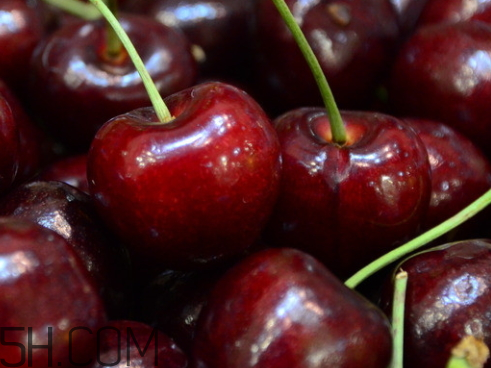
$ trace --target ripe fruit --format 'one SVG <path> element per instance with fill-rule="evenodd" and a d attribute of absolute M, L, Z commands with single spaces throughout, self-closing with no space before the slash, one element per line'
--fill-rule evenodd
<path fill-rule="evenodd" d="M 405 311 L 404 367 L 417 367 L 424 368 L 445 367 L 451 351 L 464 337 L 469 336 L 482 341 L 489 347 L 491 343 L 491 323 L 489 317 L 491 310 L 491 275 L 489 271 L 491 266 L 491 244 L 489 240 L 479 240 L 475 239 L 446 244 L 418 254 L 403 261 L 397 268 L 401 268 L 408 273 L 408 280 Z M 390 303 L 391 293 L 389 292 L 381 303 L 385 311 Z M 491 368 L 491 363 L 489 359 L 484 367 Z"/>
<path fill-rule="evenodd" d="M 489 76 L 491 72 L 491 25 L 481 22 L 461 22 L 456 24 L 444 23 L 422 27 L 410 37 L 397 56 L 391 75 L 389 86 L 389 98 L 396 114 L 430 119 L 442 122 L 451 126 L 469 138 L 491 158 L 491 149 L 487 138 L 491 135 L 491 124 L 489 112 L 489 99 L 491 95 L 491 80 Z"/>
<path fill-rule="evenodd" d="M 209 301 L 201 313 L 195 339 L 194 356 L 198 368 L 226 368 L 267 368 L 346 367 L 381 368 L 388 367 L 391 355 L 391 334 L 388 321 L 379 309 L 343 284 L 314 258 L 297 250 L 283 248 L 266 250 L 254 254 L 236 265 L 220 279 L 212 291 Z"/>
<path fill-rule="evenodd" d="M 0 352 L 2 363 L 16 364 L 15 367 L 43 367 L 59 365 L 71 368 L 70 360 L 79 361 L 95 354 L 95 345 L 91 345 L 93 341 L 88 333 L 71 329 L 81 326 L 94 330 L 106 321 L 103 304 L 85 268 L 76 254 L 61 236 L 50 230 L 29 221 L 13 218 L 1 217 L 0 222 L 0 257 L 2 261 L 0 284 L 0 322 L 3 340 Z M 33 345 L 51 345 L 51 349 L 45 348 L 33 348 Z M 30 345 L 31 359 L 28 358 Z M 17 344 L 7 344 L 3 342 L 12 342 Z M 23 344 L 24 350 L 18 345 Z"/>
<path fill-rule="evenodd" d="M 31 59 L 29 105 L 35 115 L 70 152 L 86 152 L 98 128 L 110 118 L 134 109 L 151 105 L 146 90 L 126 51 L 122 50 L 117 56 L 108 55 L 105 35 L 106 23 L 99 21 L 77 21 L 55 31 L 38 45 Z M 125 30 L 138 46 L 139 52 L 147 69 L 157 85 L 160 93 L 164 96 L 190 86 L 194 83 L 196 76 L 196 63 L 191 53 L 188 41 L 183 34 L 146 17 L 131 15 L 121 15 L 120 21 Z"/>
<path fill-rule="evenodd" d="M 240 255 L 257 239 L 271 212 L 277 193 L 280 170 L 280 163 L 278 139 L 268 117 L 255 101 L 243 91 L 224 83 L 205 83 L 167 97 L 165 101 L 174 118 L 169 123 L 160 123 L 152 108 L 139 109 L 112 119 L 101 128 L 95 138 L 88 156 L 88 172 L 89 188 L 101 216 L 120 237 L 127 241 L 131 255 L 139 262 L 140 271 L 149 270 L 148 263 L 157 265 L 159 269 L 201 266 Z"/>
<path fill-rule="evenodd" d="M 359 112 L 341 112 L 349 141 L 343 147 L 332 141 L 330 126 L 325 110 L 321 108 L 304 108 L 290 111 L 277 118 L 274 122 L 282 148 L 282 172 L 279 198 L 265 233 L 267 242 L 278 247 L 287 246 L 301 249 L 313 255 L 323 262 L 338 276 L 344 277 L 393 248 L 418 232 L 429 204 L 431 183 L 430 178 L 430 168 L 425 148 L 413 130 L 401 121 L 389 115 Z"/>

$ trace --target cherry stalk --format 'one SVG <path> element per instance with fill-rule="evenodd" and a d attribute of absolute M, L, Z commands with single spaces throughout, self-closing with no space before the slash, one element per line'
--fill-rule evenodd
<path fill-rule="evenodd" d="M 82 19 L 89 20 L 94 20 L 100 18 L 101 16 L 100 12 L 91 4 L 84 3 L 78 0 L 42 0 L 46 3 L 54 6 L 66 12 L 76 16 Z"/>
<path fill-rule="evenodd" d="M 332 92 L 318 60 L 315 55 L 306 38 L 284 0 L 272 0 L 292 34 L 307 62 L 313 74 L 320 91 L 322 99 L 326 108 L 330 123 L 332 138 L 333 142 L 341 146 L 345 144 L 347 140 L 345 128 L 338 108 Z"/>
<path fill-rule="evenodd" d="M 396 261 L 443 235 L 459 225 L 463 223 L 481 211 L 491 203 L 491 189 L 484 194 L 472 203 L 452 217 L 417 237 L 412 240 L 389 252 L 372 262 L 357 272 L 344 282 L 349 287 L 354 288 L 367 278 L 391 263 Z"/>
<path fill-rule="evenodd" d="M 403 368 L 403 350 L 404 328 L 405 301 L 408 277 L 408 273 L 401 269 L 395 276 L 395 282 L 391 326 L 392 324 L 393 342 L 393 355 L 390 368 Z"/>
<path fill-rule="evenodd" d="M 143 62 L 125 31 L 122 28 L 117 19 L 112 12 L 104 2 L 100 0 L 89 0 L 100 12 L 105 18 L 116 34 L 127 51 L 138 72 L 141 77 L 157 116 L 161 123 L 165 123 L 171 121 L 173 118 L 170 112 L 159 93 L 148 72 L 145 67 Z"/>

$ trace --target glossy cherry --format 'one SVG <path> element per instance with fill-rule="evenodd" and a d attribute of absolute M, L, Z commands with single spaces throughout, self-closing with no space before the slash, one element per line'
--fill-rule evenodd
<path fill-rule="evenodd" d="M 405 305 L 404 350 L 404 367 L 413 368 L 445 367 L 452 349 L 467 335 L 483 341 L 489 348 L 491 342 L 491 329 L 489 316 L 491 312 L 491 275 L 489 271 L 491 266 L 491 240 L 467 240 L 440 246 L 413 256 L 403 261 L 398 267 L 408 272 L 408 280 Z M 382 302 L 384 309 L 390 304 L 390 290 Z M 491 367 L 489 358 L 484 367 Z"/>
<path fill-rule="evenodd" d="M 344 277 L 418 233 L 429 204 L 431 184 L 430 169 L 426 151 L 423 144 L 414 131 L 400 120 L 386 114 L 359 112 L 341 112 L 349 141 L 344 145 L 338 145 L 332 141 L 329 121 L 323 108 L 301 108 L 283 114 L 274 121 L 282 148 L 282 172 L 279 198 L 265 232 L 267 243 L 281 247 L 287 246 L 301 249 L 312 254 L 327 265 L 337 276 Z"/>
<path fill-rule="evenodd" d="M 120 237 L 125 240 L 135 261 L 146 264 L 139 269 L 147 272 L 151 263 L 160 269 L 198 267 L 240 255 L 254 243 L 271 213 L 277 194 L 280 171 L 280 159 L 278 139 L 269 119 L 259 105 L 244 91 L 223 83 L 205 83 L 167 97 L 165 101 L 174 119 L 167 123 L 160 123 L 152 108 L 139 109 L 112 119 L 100 129 L 91 147 L 87 162 L 89 188 L 101 216 Z"/>
<path fill-rule="evenodd" d="M 93 137 L 100 126 L 112 117 L 140 107 L 150 106 L 150 101 L 141 79 L 127 53 L 123 50 L 115 57 L 108 56 L 106 46 L 106 25 L 102 20 L 88 22 L 82 21 L 69 24 L 55 31 L 36 48 L 31 63 L 29 94 L 30 107 L 35 115 L 70 152 L 82 153 L 88 150 Z M 165 96 L 190 86 L 196 81 L 196 63 L 191 53 L 189 43 L 183 34 L 148 17 L 129 15 L 121 15 L 119 21 L 136 46 L 138 52 L 161 94 Z"/>
<path fill-rule="evenodd" d="M 428 0 L 428 3 L 425 7 L 420 17 L 418 24 L 420 26 L 445 22 L 454 23 L 465 21 L 471 21 L 476 20 L 491 23 L 491 2 L 488 0 L 479 0 L 471 2 L 464 0 Z"/>
<path fill-rule="evenodd" d="M 129 300 L 131 274 L 128 255 L 126 250 L 122 245 L 103 225 L 96 213 L 89 195 L 67 184 L 60 182 L 36 181 L 19 185 L 0 200 L 0 216 L 10 216 L 34 222 L 55 232 L 65 239 L 82 261 L 93 280 L 94 284 L 104 301 L 108 315 L 112 318 L 122 318 L 127 316 L 131 309 Z"/>
<path fill-rule="evenodd" d="M 44 22 L 38 1 L 12 0 L 3 0 L 0 4 L 0 50 L 2 50 L 0 57 L 0 78 L 8 83 L 9 86 L 17 92 L 25 91 L 25 85 L 29 71 L 29 60 L 34 49 L 40 41 L 45 36 Z"/>
<path fill-rule="evenodd" d="M 395 114 L 424 118 L 440 121 L 451 126 L 469 138 L 489 156 L 491 151 L 487 137 L 491 136 L 491 122 L 489 118 L 489 97 L 491 93 L 491 80 L 489 76 L 491 69 L 491 25 L 481 22 L 461 22 L 456 24 L 442 23 L 419 28 L 406 43 L 401 50 L 396 60 L 389 85 L 389 98 Z"/>
<path fill-rule="evenodd" d="M 391 62 L 399 35 L 399 30 L 395 13 L 391 5 L 386 1 L 322 1 L 310 0 L 306 1 L 288 0 L 286 2 L 295 17 L 317 57 L 341 108 L 357 108 L 366 107 L 375 96 L 375 88 Z M 315 106 L 321 103 L 319 91 L 311 72 L 293 37 L 273 4 L 271 0 L 258 0 L 256 7 L 256 44 L 257 97 L 260 102 L 277 113 L 282 113 L 293 108 L 307 106 Z"/>
<path fill-rule="evenodd" d="M 94 341 L 87 332 L 75 328 L 80 327 L 95 331 L 106 319 L 102 302 L 83 264 L 74 251 L 61 236 L 54 232 L 27 220 L 2 217 L 0 221 L 0 256 L 2 267 L 0 283 L 0 318 L 2 329 L 2 342 L 16 342 L 18 345 L 2 343 L 1 355 L 2 365 L 13 364 L 17 367 L 43 367 L 60 365 L 64 367 L 73 367 L 69 360 L 74 361 L 96 355 Z M 51 349 L 46 348 L 33 348 L 33 346 L 51 345 Z M 29 359 L 29 337 L 31 340 L 31 359 Z M 23 350 L 18 344 L 23 344 Z"/>
<path fill-rule="evenodd" d="M 427 230 L 439 224 L 457 213 L 491 188 L 491 164 L 488 158 L 467 138 L 446 124 L 425 119 L 402 119 L 415 130 L 423 142 L 428 153 L 431 171 L 432 185 L 430 205 L 428 209 L 422 229 Z M 472 236 L 472 233 L 467 232 L 467 236 Z"/>
<path fill-rule="evenodd" d="M 48 136 L 41 127 L 37 126 L 28 114 L 21 101 L 8 85 L 4 81 L 0 80 L 0 95 L 6 100 L 12 111 L 13 116 L 18 132 L 19 149 L 18 150 L 18 168 L 15 180 L 16 183 L 21 183 L 32 178 L 46 165 L 57 158 L 57 152 L 56 145 L 52 138 Z M 9 155 L 13 157 L 14 150 L 10 149 Z"/>
<path fill-rule="evenodd" d="M 224 78 L 229 79 L 233 77 L 243 80 L 244 71 L 249 70 L 252 57 L 251 46 L 251 28 L 254 21 L 253 14 L 253 1 L 220 0 L 164 0 L 142 1 L 137 0 L 129 2 L 123 9 L 149 16 L 168 26 L 177 28 L 183 31 L 195 48 L 194 54 L 198 61 L 202 78 Z"/>
<path fill-rule="evenodd" d="M 197 368 L 246 368 L 251 367 L 260 368 L 357 367 L 387 368 L 391 357 L 391 333 L 388 321 L 381 311 L 354 291 L 348 288 L 313 257 L 297 250 L 283 248 L 266 250 L 253 254 L 235 266 L 220 279 L 211 293 L 209 301 L 201 313 L 193 351 Z"/>

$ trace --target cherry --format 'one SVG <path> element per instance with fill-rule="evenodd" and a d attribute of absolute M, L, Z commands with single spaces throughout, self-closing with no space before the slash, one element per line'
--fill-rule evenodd
<path fill-rule="evenodd" d="M 143 287 L 137 302 L 138 318 L 160 329 L 172 337 L 185 352 L 190 353 L 194 342 L 197 323 L 201 312 L 207 302 L 212 288 L 228 267 L 219 267 L 209 270 L 188 272 L 171 270 L 166 271 L 160 274 Z"/>
<path fill-rule="evenodd" d="M 2 52 L 0 59 L 0 78 L 8 83 L 10 88 L 14 89 L 18 94 L 25 90 L 26 77 L 29 73 L 29 60 L 34 49 L 45 34 L 44 24 L 38 1 L 12 0 L 2 0 L 0 7 L 0 12 L 2 15 L 0 18 L 0 48 Z"/>
<path fill-rule="evenodd" d="M 391 357 L 391 333 L 387 319 L 379 309 L 352 290 L 343 285 L 339 280 L 314 258 L 298 250 L 282 248 L 260 251 L 246 258 L 220 278 L 211 293 L 210 297 L 199 318 L 193 351 L 197 367 L 259 368 L 300 367 L 387 367 Z"/>
<path fill-rule="evenodd" d="M 266 241 L 273 245 L 295 247 L 311 253 L 323 262 L 338 276 L 344 277 L 418 233 L 429 204 L 431 184 L 430 167 L 424 145 L 413 130 L 400 120 L 389 115 L 363 112 L 340 112 L 347 134 L 347 143 L 341 146 L 333 141 L 326 111 L 321 108 L 302 108 L 287 112 L 273 121 L 282 145 L 282 172 L 279 198 L 265 232 Z"/>
<path fill-rule="evenodd" d="M 165 101 L 174 119 L 161 124 L 153 108 L 145 108 L 115 117 L 99 130 L 90 149 L 87 164 L 89 188 L 101 216 L 118 235 L 127 242 L 132 256 L 139 262 L 156 264 L 160 268 L 200 267 L 206 264 L 235 257 L 249 248 L 258 237 L 272 210 L 277 194 L 280 171 L 280 160 L 278 139 L 269 119 L 259 105 L 245 92 L 230 85 L 211 81 L 166 97 Z M 143 269 L 149 270 L 148 264 Z"/>
<path fill-rule="evenodd" d="M 0 312 L 2 327 L 2 346 L 1 353 L 2 365 L 13 364 L 17 367 L 39 367 L 59 364 L 64 367 L 73 367 L 70 361 L 77 361 L 95 355 L 95 346 L 90 334 L 75 328 L 82 327 L 94 331 L 106 320 L 103 304 L 85 268 L 74 251 L 61 236 L 54 232 L 29 221 L 15 218 L 3 217 L 0 220 L 0 257 L 1 261 L 0 296 Z"/>
<path fill-rule="evenodd" d="M 130 269 L 128 256 L 126 250 L 118 240 L 103 227 L 102 221 L 98 218 L 89 195 L 67 184 L 60 182 L 51 182 L 36 181 L 19 185 L 2 198 L 0 202 L 0 216 L 10 216 L 32 221 L 57 233 L 65 239 L 82 261 L 104 301 L 108 313 L 111 318 L 119 318 L 127 316 L 130 311 L 129 295 L 130 289 Z"/>
<path fill-rule="evenodd" d="M 64 144 L 69 152 L 82 153 L 87 151 L 93 137 L 100 126 L 112 117 L 136 108 L 150 105 L 150 101 L 140 77 L 124 49 L 117 55 L 107 55 L 105 34 L 106 26 L 103 21 L 80 21 L 66 25 L 53 33 L 36 48 L 31 63 L 30 92 L 29 97 L 30 107 L 43 124 Z M 164 96 L 190 86 L 194 83 L 196 76 L 196 63 L 191 53 L 188 41 L 182 34 L 147 17 L 121 14 L 120 19 L 121 24 L 138 46 L 140 54 L 148 71 L 155 80 L 160 92 Z"/>
<path fill-rule="evenodd" d="M 491 164 L 486 156 L 467 138 L 449 126 L 439 122 L 423 119 L 404 119 L 417 133 L 423 142 L 428 153 L 431 171 L 432 185 L 430 205 L 427 212 L 422 230 L 427 230 L 439 224 L 448 218 L 454 215 L 471 203 L 491 188 Z M 467 230 L 466 235 L 471 236 L 471 230 Z M 475 235 L 477 233 L 475 228 L 471 228 Z"/>
<path fill-rule="evenodd" d="M 315 53 L 330 84 L 337 101 L 341 108 L 365 108 L 375 98 L 375 89 L 392 59 L 399 35 L 396 17 L 391 5 L 386 1 L 313 1 L 288 0 L 286 1 Z M 255 55 L 258 87 L 256 94 L 259 101 L 270 109 L 275 116 L 286 111 L 297 107 L 318 105 L 321 100 L 313 77 L 296 43 L 270 0 L 258 0 L 257 5 L 256 45 Z"/>
<path fill-rule="evenodd" d="M 228 80 L 233 77 L 243 81 L 243 73 L 250 67 L 251 57 L 251 29 L 253 21 L 253 2 L 249 1 L 223 0 L 214 1 L 204 0 L 155 0 L 151 1 L 134 1 L 123 7 L 123 9 L 147 15 L 168 26 L 174 27 L 183 31 L 195 48 L 194 54 L 198 61 L 200 69 L 200 76 L 204 78 L 217 78 Z"/>
<path fill-rule="evenodd" d="M 57 155 L 57 150 L 55 142 L 38 126 L 34 122 L 27 113 L 21 101 L 8 85 L 0 79 L 0 94 L 7 102 L 12 111 L 13 116 L 18 132 L 19 147 L 18 152 L 18 169 L 16 175 L 15 182 L 20 183 L 33 178 L 41 169 L 45 165 L 56 159 Z M 9 154 L 12 158 L 12 149 Z"/>
<path fill-rule="evenodd" d="M 491 276 L 489 272 L 491 259 L 491 240 L 473 239 L 443 245 L 413 256 L 401 262 L 397 268 L 403 268 L 408 274 L 408 280 L 405 310 L 404 367 L 445 367 L 453 349 L 467 336 L 480 340 L 489 347 L 491 342 L 489 313 L 491 295 L 490 291 Z M 390 292 L 382 300 L 381 304 L 385 310 L 390 303 Z M 487 360 L 486 364 L 479 366 L 490 367 L 491 361 Z"/>
<path fill-rule="evenodd" d="M 491 26 L 482 22 L 461 22 L 456 24 L 442 23 L 419 28 L 401 49 L 394 66 L 389 84 L 389 98 L 395 114 L 436 120 L 449 125 L 469 138 L 489 156 L 491 152 L 487 137 L 491 134 L 491 124 L 489 124 L 489 97 L 491 90 L 489 75 L 491 68 L 491 60 L 488 55 L 491 50 Z"/>

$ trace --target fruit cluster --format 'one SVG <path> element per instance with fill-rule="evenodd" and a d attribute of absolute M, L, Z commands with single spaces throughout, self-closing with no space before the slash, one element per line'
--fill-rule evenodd
<path fill-rule="evenodd" d="M 107 6 L 100 0 L 0 0 L 0 367 L 85 367 L 246 368 L 362 367 L 366 368 L 491 367 L 491 236 L 487 206 L 491 199 L 491 120 L 491 3 L 460 0 L 216 0 L 107 0 Z"/>

